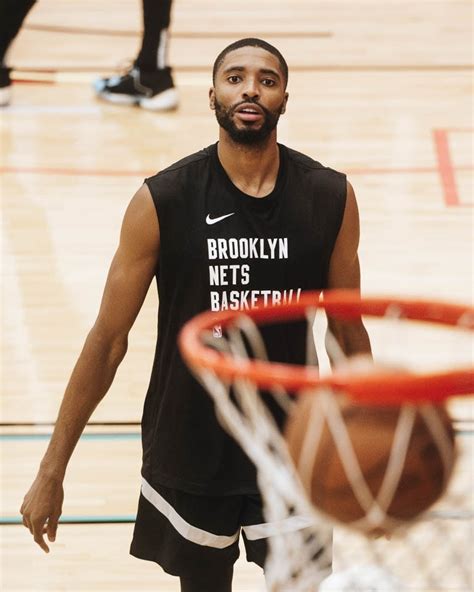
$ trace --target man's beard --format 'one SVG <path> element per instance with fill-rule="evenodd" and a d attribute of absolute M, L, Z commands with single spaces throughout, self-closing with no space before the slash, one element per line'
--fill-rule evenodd
<path fill-rule="evenodd" d="M 277 125 L 284 103 L 275 111 L 270 111 L 254 101 L 246 100 L 232 107 L 226 108 L 215 98 L 215 112 L 216 118 L 220 126 L 227 131 L 232 140 L 237 143 L 247 145 L 257 145 L 265 142 Z M 251 103 L 258 104 L 259 108 L 263 111 L 263 123 L 258 129 L 254 129 L 247 127 L 238 128 L 234 122 L 232 116 L 236 109 L 239 105 Z"/>

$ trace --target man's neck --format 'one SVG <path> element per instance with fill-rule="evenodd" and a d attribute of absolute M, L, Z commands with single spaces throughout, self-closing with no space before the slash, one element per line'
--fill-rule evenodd
<path fill-rule="evenodd" d="M 221 127 L 218 146 L 218 154 L 220 162 L 234 185 L 243 192 L 254 197 L 266 197 L 274 188 L 278 174 L 279 166 L 279 151 L 274 131 L 265 143 L 255 146 L 251 146 L 235 143 Z"/>

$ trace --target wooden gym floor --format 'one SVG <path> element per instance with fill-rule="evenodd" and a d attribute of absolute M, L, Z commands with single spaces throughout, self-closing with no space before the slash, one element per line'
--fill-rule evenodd
<path fill-rule="evenodd" d="M 217 126 L 206 102 L 212 62 L 219 51 L 234 39 L 251 35 L 261 36 L 279 47 L 290 64 L 290 102 L 279 128 L 279 140 L 327 165 L 347 173 L 358 195 L 362 232 L 360 252 L 364 293 L 410 295 L 466 302 L 472 301 L 472 185 L 474 128 L 472 114 L 472 4 L 468 1 L 364 1 L 266 0 L 251 2 L 175 0 L 170 55 L 182 103 L 177 113 L 159 114 L 97 102 L 91 90 L 92 79 L 118 71 L 122 60 L 136 56 L 141 20 L 140 1 L 41 0 L 30 14 L 10 54 L 8 62 L 16 68 L 12 104 L 1 111 L 2 273 L 2 392 L 0 441 L 2 484 L 1 511 L 1 589 L 7 591 L 66 590 L 177 591 L 177 583 L 156 566 L 127 556 L 139 488 L 140 448 L 138 424 L 153 355 L 157 299 L 153 288 L 131 334 L 129 351 L 110 392 L 93 417 L 92 423 L 73 457 L 65 484 L 64 518 L 73 523 L 61 524 L 51 555 L 45 556 L 34 544 L 27 530 L 17 525 L 19 507 L 47 443 L 48 425 L 54 420 L 68 376 L 96 314 L 106 272 L 117 243 L 120 222 L 129 199 L 144 178 L 180 158 L 215 141 Z M 240 559 L 236 569 L 235 592 L 264 590 L 259 570 Z M 457 419 L 472 420 L 472 406 L 459 403 Z M 414 361 L 420 351 L 407 341 L 399 347 Z M 472 455 L 472 437 L 466 436 L 466 455 Z"/>

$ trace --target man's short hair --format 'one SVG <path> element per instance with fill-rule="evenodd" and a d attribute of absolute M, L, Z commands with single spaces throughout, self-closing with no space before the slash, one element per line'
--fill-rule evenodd
<path fill-rule="evenodd" d="M 284 85 L 286 89 L 288 81 L 288 66 L 286 61 L 278 49 L 277 49 L 266 41 L 256 38 L 245 38 L 234 42 L 222 50 L 217 57 L 214 63 L 213 70 L 213 84 L 215 83 L 216 75 L 219 68 L 223 62 L 227 54 L 242 47 L 259 47 L 273 54 L 278 58 L 284 78 Z"/>

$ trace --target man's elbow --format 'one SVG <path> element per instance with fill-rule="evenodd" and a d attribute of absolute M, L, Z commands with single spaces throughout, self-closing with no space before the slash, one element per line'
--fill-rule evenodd
<path fill-rule="evenodd" d="M 90 332 L 87 338 L 85 348 L 100 361 L 110 367 L 117 368 L 125 356 L 128 348 L 128 333 L 113 333 L 107 330 L 96 323 Z"/>

